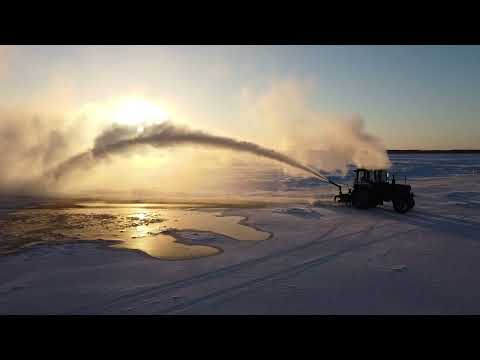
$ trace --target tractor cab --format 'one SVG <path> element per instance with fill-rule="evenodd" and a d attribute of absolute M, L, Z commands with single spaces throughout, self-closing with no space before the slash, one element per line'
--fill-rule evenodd
<path fill-rule="evenodd" d="M 355 178 L 354 185 L 363 184 L 377 184 L 388 183 L 388 172 L 382 169 L 378 170 L 370 170 L 361 168 L 355 170 L 356 175 Z"/>

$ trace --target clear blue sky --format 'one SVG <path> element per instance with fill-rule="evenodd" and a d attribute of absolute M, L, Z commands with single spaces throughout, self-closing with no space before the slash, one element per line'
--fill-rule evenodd
<path fill-rule="evenodd" d="M 84 103 L 141 92 L 146 98 L 164 99 L 185 110 L 184 115 L 198 112 L 211 119 L 212 124 L 224 129 L 241 109 L 237 100 L 245 89 L 260 95 L 279 82 L 293 80 L 309 84 L 308 105 L 319 112 L 336 113 L 358 113 L 362 115 L 370 132 L 382 138 L 388 148 L 480 148 L 480 46 L 225 46 L 159 47 L 91 46 L 21 46 L 0 49 L 0 106 L 44 105 L 49 102 L 51 106 L 65 97 L 69 98 L 67 106 L 80 106 Z"/>

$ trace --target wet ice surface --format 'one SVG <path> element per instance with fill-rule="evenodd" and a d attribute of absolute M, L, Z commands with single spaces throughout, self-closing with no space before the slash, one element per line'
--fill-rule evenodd
<path fill-rule="evenodd" d="M 300 217 L 307 218 L 316 218 L 321 216 L 321 214 L 313 209 L 312 209 L 308 207 L 288 207 L 286 208 L 275 208 L 271 211 L 275 213 L 287 214 Z"/>
<path fill-rule="evenodd" d="M 154 209 L 152 203 L 148 206 L 130 205 L 101 207 L 100 203 L 92 203 L 92 207 L 64 209 L 30 209 L 13 212 L 0 221 L 0 252 L 6 253 L 29 245 L 77 240 L 110 240 L 109 247 L 139 250 L 151 256 L 163 259 L 180 260 L 215 255 L 222 251 L 219 247 L 201 243 L 210 238 L 203 233 L 220 236 L 242 241 L 255 241 L 268 239 L 270 234 L 242 224 L 243 216 L 222 216 L 222 211 L 200 211 L 170 208 Z"/>

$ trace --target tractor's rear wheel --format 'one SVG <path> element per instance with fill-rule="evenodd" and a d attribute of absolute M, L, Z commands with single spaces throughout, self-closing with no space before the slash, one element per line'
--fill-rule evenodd
<path fill-rule="evenodd" d="M 352 193 L 352 206 L 359 209 L 367 209 L 369 206 L 369 195 L 368 191 L 364 190 L 354 190 Z"/>
<path fill-rule="evenodd" d="M 399 198 L 401 199 L 397 199 L 393 200 L 393 206 L 396 212 L 400 213 L 404 213 L 408 211 L 410 209 L 408 201 L 405 199 Z"/>

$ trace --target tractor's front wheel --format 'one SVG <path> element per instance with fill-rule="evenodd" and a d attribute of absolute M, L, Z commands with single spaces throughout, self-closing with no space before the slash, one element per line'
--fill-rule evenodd
<path fill-rule="evenodd" d="M 405 199 L 397 199 L 393 200 L 393 206 L 396 212 L 400 213 L 404 213 L 408 211 L 410 209 L 409 204 Z"/>
<path fill-rule="evenodd" d="M 415 205 L 415 201 L 413 197 L 410 197 L 408 202 L 408 206 L 409 210 L 412 209 Z"/>
<path fill-rule="evenodd" d="M 352 203 L 352 206 L 359 209 L 367 209 L 369 206 L 369 195 L 368 191 L 364 190 L 354 190 L 352 193 L 351 199 Z"/>

